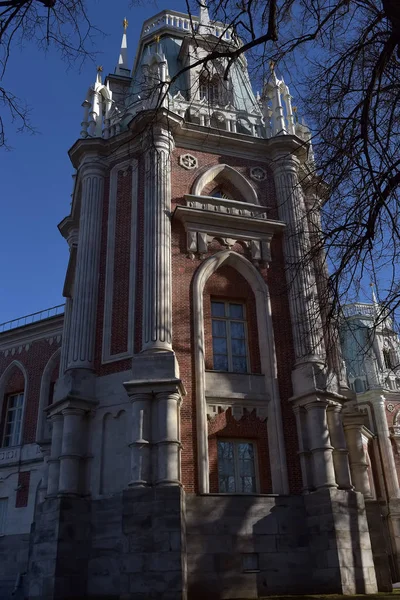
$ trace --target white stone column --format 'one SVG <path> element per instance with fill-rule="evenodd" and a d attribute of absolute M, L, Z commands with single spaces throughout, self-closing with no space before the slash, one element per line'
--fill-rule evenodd
<path fill-rule="evenodd" d="M 376 425 L 376 432 L 381 451 L 382 463 L 389 499 L 399 498 L 400 496 L 399 484 L 390 435 L 386 415 L 386 408 L 384 396 L 379 396 L 371 400 L 374 409 L 374 413 Z"/>
<path fill-rule="evenodd" d="M 333 405 L 329 405 L 327 409 L 327 416 L 330 438 L 333 448 L 333 460 L 337 485 L 342 489 L 352 489 L 353 487 L 351 481 L 348 454 L 342 420 L 342 407 L 339 403 Z"/>
<path fill-rule="evenodd" d="M 371 498 L 372 495 L 368 470 L 368 463 L 364 448 L 362 432 L 363 428 L 363 414 L 344 413 L 343 417 L 344 421 L 344 427 L 349 453 L 350 465 L 352 481 L 356 491 L 360 492 L 367 498 Z"/>
<path fill-rule="evenodd" d="M 152 400 L 152 394 L 148 393 L 139 393 L 131 395 L 132 409 L 132 442 L 130 443 L 131 453 L 131 479 L 128 486 L 135 487 L 140 487 L 150 485 L 152 480 L 151 465 L 151 422 Z"/>
<path fill-rule="evenodd" d="M 158 431 L 159 437 L 157 442 L 158 450 L 158 470 L 157 485 L 180 485 L 180 460 L 181 442 L 180 444 L 179 410 L 181 399 L 179 393 L 164 392 L 156 393 L 156 400 L 158 407 Z"/>
<path fill-rule="evenodd" d="M 68 357 L 68 369 L 84 368 L 89 369 L 93 368 L 96 325 L 99 274 L 102 214 L 104 190 L 104 165 L 99 161 L 84 164 L 80 169 L 82 190 L 79 232 L 73 302 L 70 330 Z"/>
<path fill-rule="evenodd" d="M 84 454 L 83 450 L 85 437 L 84 426 L 85 410 L 78 408 L 67 408 L 62 411 L 64 422 L 60 460 L 60 468 L 59 493 L 76 495 L 80 493 L 81 463 Z"/>
<path fill-rule="evenodd" d="M 60 371 L 59 373 L 60 377 L 64 374 L 67 368 L 68 360 L 68 353 L 70 337 L 70 332 L 72 309 L 73 301 L 70 297 L 66 298 L 63 329 L 62 341 L 60 361 Z"/>
<path fill-rule="evenodd" d="M 49 473 L 49 465 L 48 460 L 49 462 L 51 448 L 49 444 L 41 445 L 40 448 L 43 456 L 42 475 L 38 490 L 38 504 L 44 501 L 47 494 L 48 487 Z"/>
<path fill-rule="evenodd" d="M 330 438 L 328 429 L 326 412 L 327 402 L 320 400 L 305 405 L 307 412 L 307 422 L 310 445 L 313 461 L 313 470 L 314 484 L 316 489 L 333 488 L 337 487 L 335 476 L 332 454 L 333 448 L 330 442 Z"/>
<path fill-rule="evenodd" d="M 311 262 L 310 251 L 310 244 L 304 196 L 299 182 L 298 173 L 299 162 L 295 156 L 288 154 L 284 156 L 277 156 L 277 160 L 273 164 L 274 178 L 277 194 L 279 217 L 287 226 L 284 235 L 284 252 L 287 284 L 293 333 L 295 357 L 298 365 L 307 362 L 325 362 L 325 351 L 323 339 L 323 331 L 319 308 L 316 284 Z M 294 391 L 299 393 L 312 386 L 312 381 L 303 383 L 302 388 Z"/>
<path fill-rule="evenodd" d="M 59 489 L 59 480 L 60 464 L 59 460 L 62 448 L 63 426 L 63 414 L 57 414 L 50 417 L 52 428 L 52 436 L 50 456 L 48 459 L 48 482 L 47 495 L 52 496 L 57 494 Z"/>
<path fill-rule="evenodd" d="M 173 140 L 169 130 L 161 128 L 153 128 L 148 140 L 149 146 L 145 155 L 144 221 L 143 312 L 142 352 L 167 351 L 172 351 L 171 266 L 171 185 L 170 181 L 171 165 L 170 157 L 173 145 Z"/>
<path fill-rule="evenodd" d="M 303 489 L 301 490 L 305 493 L 310 492 L 313 488 L 312 463 L 312 456 L 309 447 L 306 422 L 307 414 L 303 406 L 297 405 L 293 407 L 296 420 L 296 425 L 298 437 L 299 451 L 298 450 L 302 475 Z"/>

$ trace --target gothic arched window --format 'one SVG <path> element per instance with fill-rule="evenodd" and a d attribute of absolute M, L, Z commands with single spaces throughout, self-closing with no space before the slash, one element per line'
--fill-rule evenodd
<path fill-rule="evenodd" d="M 215 106 L 216 105 L 220 105 L 222 101 L 222 96 L 221 81 L 219 75 L 213 75 L 211 78 L 208 74 L 204 73 L 200 76 L 199 84 L 199 88 L 200 100 L 205 99 L 209 105 Z"/>

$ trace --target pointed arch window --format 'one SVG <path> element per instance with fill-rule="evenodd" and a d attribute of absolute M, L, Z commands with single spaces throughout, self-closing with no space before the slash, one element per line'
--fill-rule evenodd
<path fill-rule="evenodd" d="M 6 409 L 4 426 L 3 447 L 18 446 L 21 440 L 22 421 L 24 398 L 24 392 L 9 394 L 6 398 Z"/>
<path fill-rule="evenodd" d="M 220 77 L 216 74 L 211 77 L 204 73 L 200 76 L 199 87 L 200 101 L 205 99 L 208 104 L 212 106 L 219 105 L 222 103 L 222 89 Z"/>

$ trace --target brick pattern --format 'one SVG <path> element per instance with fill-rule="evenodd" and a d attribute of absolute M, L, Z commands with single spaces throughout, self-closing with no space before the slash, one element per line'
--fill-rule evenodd
<path fill-rule="evenodd" d="M 105 281 L 106 265 L 107 237 L 110 180 L 109 176 L 106 176 L 104 184 L 104 190 L 103 211 L 101 235 L 100 265 L 99 270 L 99 284 L 97 312 L 96 331 L 95 360 L 95 371 L 99 376 L 106 375 L 130 369 L 131 359 L 125 359 L 103 365 L 101 364 L 104 316 Z M 114 278 L 114 285 L 119 286 L 118 278 Z M 115 307 L 115 311 L 118 312 L 119 308 Z M 123 301 L 128 302 L 127 298 Z"/>
<path fill-rule="evenodd" d="M 255 411 L 245 414 L 238 422 L 233 416 L 230 408 L 226 411 L 222 412 L 208 422 L 209 443 L 208 447 L 209 451 L 210 477 L 210 493 L 218 493 L 218 454 L 217 441 L 224 439 L 240 439 L 254 442 L 256 449 L 256 464 L 258 467 L 258 473 L 259 489 L 260 493 L 272 493 L 272 487 L 269 456 L 268 443 L 267 422 L 256 418 Z"/>
<path fill-rule="evenodd" d="M 131 233 L 132 191 L 132 167 L 127 170 L 118 172 L 116 208 L 115 248 L 114 255 L 114 279 L 112 313 L 111 354 L 117 354 L 127 351 L 128 343 L 129 292 L 130 255 Z"/>
<path fill-rule="evenodd" d="M 24 472 L 19 472 L 18 477 L 18 489 L 16 494 L 16 498 L 15 507 L 20 508 L 26 507 L 28 504 L 29 493 L 30 479 L 30 475 L 31 475 L 30 471 L 22 471 Z"/>
<path fill-rule="evenodd" d="M 17 355 L 0 356 L 0 376 L 14 359 L 18 360 L 24 367 L 27 373 L 28 380 L 26 392 L 23 373 L 16 365 L 9 373 L 9 377 L 5 391 L 5 395 L 22 391 L 25 391 L 24 405 L 23 428 L 22 443 L 33 443 L 36 438 L 36 432 L 38 413 L 41 380 L 44 369 L 47 363 L 59 346 L 55 339 L 51 344 L 45 339 L 33 341 L 28 350 L 24 349 Z M 3 428 L 5 413 L 5 402 L 3 402 L 3 412 L 1 422 L 1 436 L 0 440 L 2 441 Z M 52 377 L 58 378 L 58 371 L 56 365 Z"/>

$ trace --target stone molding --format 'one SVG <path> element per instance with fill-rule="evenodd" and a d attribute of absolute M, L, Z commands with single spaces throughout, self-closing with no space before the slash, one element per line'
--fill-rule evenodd
<path fill-rule="evenodd" d="M 238 171 L 232 167 L 226 164 L 217 164 L 208 169 L 198 177 L 194 183 L 192 191 L 192 196 L 201 196 L 202 193 L 207 184 L 214 180 L 219 175 L 223 173 L 227 180 L 231 182 L 233 186 L 237 188 L 243 198 L 244 199 L 251 204 L 260 205 L 256 191 L 248 180 Z"/>
<path fill-rule="evenodd" d="M 58 348 L 52 355 L 48 361 L 42 373 L 39 397 L 38 415 L 37 419 L 36 436 L 36 441 L 43 440 L 45 439 L 45 425 L 47 418 L 45 411 L 49 401 L 50 379 L 56 363 L 61 354 L 61 348 Z"/>
<path fill-rule="evenodd" d="M 98 293 L 98 277 L 100 258 L 101 230 L 104 194 L 105 165 L 100 161 L 93 161 L 92 157 L 88 156 L 79 169 L 79 180 L 82 186 L 81 212 L 76 270 L 70 332 L 68 347 L 69 352 L 67 369 L 79 368 L 88 369 L 93 369 L 97 303 Z"/>
<path fill-rule="evenodd" d="M 134 336 L 135 292 L 136 268 L 137 214 L 138 184 L 138 159 L 130 159 L 114 166 L 110 173 L 109 205 L 107 238 L 106 261 L 105 290 L 102 347 L 102 363 L 105 364 L 133 356 Z M 114 262 L 116 223 L 116 208 L 118 177 L 118 171 L 132 167 L 131 215 L 131 234 L 130 257 L 129 288 L 129 295 L 127 344 L 127 351 L 111 355 L 112 313 L 114 285 Z"/>
<path fill-rule="evenodd" d="M 12 349 L 16 348 L 20 354 L 19 348 L 29 350 L 29 346 L 36 341 L 48 338 L 61 338 L 63 327 L 64 315 L 59 315 L 34 323 L 28 324 L 24 326 L 4 332 L 0 334 L 0 354 L 9 355 L 6 353 L 11 353 Z"/>
<path fill-rule="evenodd" d="M 194 339 L 199 340 L 195 347 L 195 380 L 198 457 L 198 466 L 199 488 L 200 493 L 209 493 L 208 430 L 207 423 L 205 372 L 204 358 L 205 352 L 203 292 L 207 280 L 221 265 L 229 265 L 236 269 L 248 282 L 254 293 L 256 300 L 257 321 L 260 334 L 260 352 L 262 372 L 264 373 L 267 393 L 271 400 L 268 404 L 268 436 L 270 456 L 275 458 L 271 461 L 271 470 L 273 493 L 288 493 L 287 473 L 280 402 L 277 380 L 275 348 L 268 288 L 261 276 L 252 264 L 240 255 L 231 251 L 222 251 L 205 260 L 197 271 L 193 282 L 194 326 Z"/>
<path fill-rule="evenodd" d="M 278 221 L 269 220 L 264 216 L 267 210 L 266 208 L 235 201 L 231 201 L 191 195 L 185 195 L 186 206 L 177 206 L 172 217 L 183 223 L 187 236 L 187 253 L 192 259 L 197 253 L 201 259 L 208 251 L 208 245 L 215 237 L 224 239 L 226 245 L 231 248 L 236 241 L 242 241 L 249 246 L 252 258 L 256 262 L 270 262 L 271 258 L 270 249 L 270 244 L 274 233 L 281 233 L 285 228 L 285 224 Z"/>

